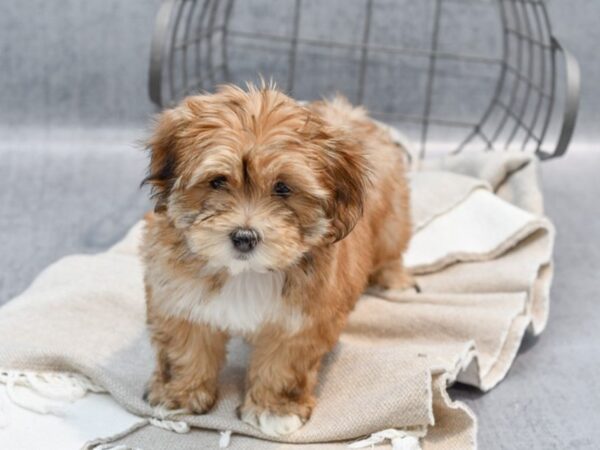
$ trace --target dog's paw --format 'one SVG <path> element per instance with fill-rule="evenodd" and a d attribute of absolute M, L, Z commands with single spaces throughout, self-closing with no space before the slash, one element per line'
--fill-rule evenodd
<path fill-rule="evenodd" d="M 180 388 L 166 384 L 152 383 L 149 387 L 145 397 L 149 404 L 154 407 L 158 407 L 170 410 L 175 410 L 195 414 L 202 414 L 207 412 L 214 404 L 216 400 L 216 392 L 208 390 L 202 387 L 193 389 L 185 388 Z"/>
<path fill-rule="evenodd" d="M 392 289 L 395 290 L 408 290 L 413 289 L 420 293 L 420 289 L 415 278 L 410 274 L 398 263 L 393 263 L 371 275 L 370 280 L 371 288 L 375 291 L 383 291 Z"/>
<path fill-rule="evenodd" d="M 285 436 L 296 431 L 304 425 L 304 421 L 299 415 L 293 414 L 289 414 L 279 415 L 267 410 L 260 411 L 254 408 L 248 409 L 240 408 L 240 414 L 241 420 L 248 424 L 253 426 L 265 434 L 270 436 L 277 437 Z"/>

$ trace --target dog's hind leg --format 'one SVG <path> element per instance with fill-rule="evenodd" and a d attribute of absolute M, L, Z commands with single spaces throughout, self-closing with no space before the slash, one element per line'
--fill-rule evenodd
<path fill-rule="evenodd" d="M 406 269 L 401 258 L 399 258 L 388 262 L 376 269 L 370 276 L 369 280 L 371 285 L 377 287 L 384 289 L 392 289 L 399 290 L 416 289 L 419 293 L 419 288 L 415 279 Z"/>

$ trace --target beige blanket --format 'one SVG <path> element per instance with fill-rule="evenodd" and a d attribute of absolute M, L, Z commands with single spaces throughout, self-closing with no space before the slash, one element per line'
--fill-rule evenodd
<path fill-rule="evenodd" d="M 405 260 L 416 275 L 422 292 L 369 292 L 360 300 L 336 349 L 327 357 L 320 376 L 317 408 L 305 427 L 284 439 L 286 443 L 265 441 L 269 438 L 235 418 L 235 408 L 241 402 L 247 349 L 241 341 L 232 341 L 220 386 L 220 398 L 214 410 L 207 415 L 166 417 L 164 411 L 153 410 L 141 398 L 154 361 L 146 332 L 142 272 L 137 253 L 141 224 L 134 226 L 125 239 L 103 254 L 69 256 L 48 267 L 23 294 L 0 309 L 0 381 L 32 387 L 52 397 L 51 378 L 44 390 L 32 385 L 35 378 L 23 376 L 22 372 L 72 372 L 84 375 L 70 378 L 83 395 L 86 389 L 106 390 L 126 409 L 140 416 L 140 423 L 117 436 L 100 437 L 85 448 L 198 449 L 225 446 L 242 449 L 275 449 L 296 448 L 289 443 L 304 443 L 303 448 L 324 449 L 359 448 L 378 443 L 392 444 L 395 449 L 467 449 L 476 448 L 476 419 L 464 404 L 450 400 L 445 388 L 458 380 L 487 391 L 505 377 L 527 329 L 538 335 L 546 325 L 554 231 L 543 214 L 535 160 L 522 154 L 482 154 L 435 159 L 411 175 L 415 234 Z"/>

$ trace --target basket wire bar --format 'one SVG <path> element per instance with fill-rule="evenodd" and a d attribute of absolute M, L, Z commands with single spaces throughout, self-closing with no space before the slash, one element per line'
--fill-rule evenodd
<path fill-rule="evenodd" d="M 255 0 L 164 0 L 158 11 L 151 49 L 149 88 L 151 100 L 160 107 L 171 106 L 186 95 L 212 90 L 220 83 L 238 81 L 236 71 L 240 56 L 235 57 L 237 44 L 244 52 L 256 50 L 273 57 L 281 49 L 286 57 L 262 65 L 258 60 L 255 75 L 271 79 L 270 69 L 280 74 L 280 85 L 292 95 L 306 84 L 306 75 L 299 74 L 299 58 L 307 56 L 336 60 L 346 58 L 357 64 L 357 70 L 338 75 L 355 76 L 355 80 L 340 90 L 356 103 L 365 104 L 375 118 L 395 123 L 400 122 L 418 125 L 419 157 L 425 157 L 434 139 L 433 129 L 452 129 L 458 137 L 448 150 L 457 153 L 474 146 L 488 150 L 517 149 L 536 153 L 542 160 L 565 154 L 575 126 L 579 101 L 580 76 L 577 62 L 553 35 L 545 3 L 541 0 L 412 0 L 422 5 L 429 2 L 429 43 L 418 46 L 401 42 L 379 42 L 373 39 L 373 32 L 379 30 L 377 10 L 385 0 L 359 0 L 362 10 L 356 14 L 359 19 L 356 40 L 307 35 L 303 27 L 314 19 L 309 13 L 310 0 L 271 0 L 272 6 L 285 4 L 286 20 L 283 27 L 236 26 L 236 7 L 247 7 Z M 498 21 L 497 49 L 488 53 L 457 50 L 443 41 L 443 24 L 453 7 L 489 7 Z M 389 61 L 409 61 L 407 68 L 421 67 L 424 89 L 420 106 L 408 110 L 373 103 L 371 77 L 376 77 L 375 61 L 379 58 Z M 441 113 L 436 108 L 441 101 L 444 76 L 448 76 L 447 64 L 453 64 L 468 77 L 476 66 L 486 71 L 482 77 L 491 82 L 487 98 L 482 98 L 480 110 L 466 118 L 448 111 Z M 333 93 L 316 89 L 309 94 L 314 98 Z M 339 13 L 332 6 L 322 13 Z M 332 73 L 334 89 L 338 74 Z M 263 15 L 269 18 L 268 6 Z M 394 99 L 400 106 L 403 98 Z M 559 68 L 565 76 L 559 77 Z"/>
<path fill-rule="evenodd" d="M 292 91 L 294 84 L 294 76 L 296 68 L 296 58 L 298 45 L 299 33 L 300 20 L 301 12 L 301 0 L 295 0 L 294 5 L 294 16 L 293 31 L 290 49 L 289 54 L 289 71 L 288 76 L 287 87 L 288 91 Z"/>
<path fill-rule="evenodd" d="M 358 103 L 362 103 L 364 98 L 365 83 L 367 67 L 369 44 L 368 46 L 370 33 L 373 4 L 373 0 L 367 0 L 366 5 L 366 9 L 364 29 L 362 43 L 360 64 L 360 68 L 357 99 Z"/>
<path fill-rule="evenodd" d="M 432 103 L 434 82 L 436 70 L 437 57 L 437 53 L 439 42 L 439 34 L 441 15 L 441 0 L 435 0 L 435 4 L 433 28 L 433 34 L 431 46 L 431 53 L 429 59 L 427 78 L 427 87 L 425 95 L 424 119 L 423 122 L 421 136 L 421 147 L 419 155 L 422 159 L 425 155 L 430 121 L 431 119 L 431 109 Z"/>
<path fill-rule="evenodd" d="M 415 56 L 420 56 L 429 58 L 432 54 L 431 50 L 404 47 L 396 46 L 369 44 L 364 43 L 354 44 L 330 40 L 307 38 L 299 38 L 295 41 L 297 42 L 309 45 L 343 49 L 351 49 L 368 47 L 370 50 L 384 53 L 397 54 L 403 54 Z M 477 55 L 471 55 L 463 53 L 445 52 L 437 52 L 436 57 L 442 59 L 452 59 L 460 61 L 478 62 L 483 64 L 490 63 L 502 64 L 502 59 L 488 57 Z M 253 38 L 260 40 L 271 41 L 276 39 L 285 42 L 294 42 L 293 38 L 265 32 L 248 32 L 241 30 L 229 30 L 230 35 L 235 36 Z"/>

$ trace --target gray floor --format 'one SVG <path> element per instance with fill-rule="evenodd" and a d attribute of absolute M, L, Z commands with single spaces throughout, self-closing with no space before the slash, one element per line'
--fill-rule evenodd
<path fill-rule="evenodd" d="M 483 396 L 473 389 L 453 388 L 453 396 L 467 401 L 480 418 L 480 449 L 595 449 L 600 441 L 600 374 L 600 307 L 598 275 L 600 271 L 600 181 L 600 152 L 574 148 L 565 159 L 546 163 L 543 167 L 547 210 L 559 230 L 556 251 L 556 275 L 553 289 L 551 318 L 547 331 L 535 342 L 528 339 L 506 380 L 493 391 Z M 140 148 L 131 144 L 141 133 L 108 130 L 84 132 L 55 133 L 51 136 L 32 135 L 26 132 L 14 133 L 15 139 L 0 144 L 0 234 L 3 250 L 0 254 L 0 305 L 22 291 L 45 266 L 64 255 L 76 252 L 97 252 L 117 241 L 148 207 L 145 193 L 137 188 L 145 168 L 145 156 Z"/>
<path fill-rule="evenodd" d="M 118 133 L 116 139 L 111 131 L 84 133 L 78 136 L 71 131 L 65 136 L 37 136 L 32 139 L 25 130 L 11 141 L 0 144 L 0 238 L 3 250 L 0 254 L 0 305 L 21 292 L 43 268 L 61 256 L 77 252 L 90 253 L 102 250 L 120 238 L 148 207 L 145 193 L 137 189 L 145 171 L 145 155 L 141 148 L 132 145 L 139 133 Z"/>

